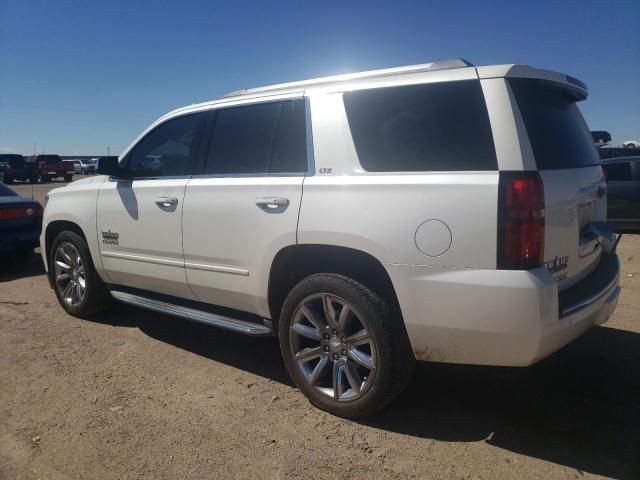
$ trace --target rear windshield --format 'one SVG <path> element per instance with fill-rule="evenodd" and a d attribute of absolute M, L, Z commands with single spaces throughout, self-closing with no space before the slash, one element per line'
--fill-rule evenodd
<path fill-rule="evenodd" d="M 41 162 L 45 162 L 48 164 L 52 164 L 57 163 L 62 161 L 61 157 L 57 155 L 41 155 L 39 156 L 38 157 L 38 161 Z"/>
<path fill-rule="evenodd" d="M 543 170 L 572 168 L 595 165 L 599 163 L 599 158 L 591 136 L 575 103 L 564 89 L 540 80 L 526 79 L 509 79 L 509 84 L 516 98 L 526 128 L 538 169 Z"/>
<path fill-rule="evenodd" d="M 344 100 L 348 120 L 360 163 L 365 170 L 374 172 L 431 171 L 472 171 L 497 170 L 497 160 L 486 106 L 479 80 L 469 80 L 354 91 L 345 93 Z"/>
<path fill-rule="evenodd" d="M 19 195 L 1 182 L 0 183 L 0 197 L 14 196 L 18 196 Z"/>
<path fill-rule="evenodd" d="M 0 154 L 0 162 L 9 162 L 9 163 L 22 161 L 25 159 L 21 156 L 23 155 L 13 154 Z"/>

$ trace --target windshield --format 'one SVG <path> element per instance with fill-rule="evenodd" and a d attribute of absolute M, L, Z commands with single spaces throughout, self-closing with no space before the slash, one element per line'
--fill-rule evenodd
<path fill-rule="evenodd" d="M 509 80 L 509 84 L 516 98 L 528 135 L 533 151 L 538 169 L 543 170 L 571 168 L 595 165 L 599 163 L 599 158 L 590 133 L 575 102 L 569 96 L 564 88 L 539 80 L 515 78 Z"/>

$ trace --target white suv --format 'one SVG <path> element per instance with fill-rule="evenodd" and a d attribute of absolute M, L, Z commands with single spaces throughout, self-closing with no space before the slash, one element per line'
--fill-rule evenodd
<path fill-rule="evenodd" d="M 116 159 L 102 161 L 98 176 L 51 191 L 46 207 L 41 243 L 43 259 L 59 302 L 69 314 L 84 317 L 106 308 L 111 299 L 249 335 L 277 335 L 290 376 L 314 405 L 343 417 L 358 417 L 374 413 L 399 393 L 409 380 L 414 359 L 467 364 L 526 366 L 538 361 L 610 317 L 619 298 L 619 269 L 613 234 L 606 224 L 606 186 L 590 133 L 575 103 L 587 97 L 586 85 L 570 76 L 520 65 L 475 67 L 461 59 L 443 62 L 359 73 L 238 91 L 213 101 L 178 109 L 157 120 Z"/>

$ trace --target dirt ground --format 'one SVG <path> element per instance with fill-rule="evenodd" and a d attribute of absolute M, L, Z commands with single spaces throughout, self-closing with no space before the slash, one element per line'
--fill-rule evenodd
<path fill-rule="evenodd" d="M 640 478 L 640 236 L 626 236 L 619 245 L 623 290 L 616 314 L 605 326 L 594 328 L 577 341 L 533 367 L 521 369 L 420 364 L 407 391 L 377 417 L 357 422 L 340 419 L 312 408 L 287 377 L 275 339 L 254 339 L 120 305 L 107 315 L 84 321 L 65 314 L 48 285 L 38 256 L 23 265 L 0 259 L 0 479 L 237 478 L 368 478 L 487 478 L 578 478 L 587 477 Z M 35 197 L 41 199 L 51 185 L 35 186 Z M 19 186 L 21 194 L 30 194 L 31 186 Z"/>

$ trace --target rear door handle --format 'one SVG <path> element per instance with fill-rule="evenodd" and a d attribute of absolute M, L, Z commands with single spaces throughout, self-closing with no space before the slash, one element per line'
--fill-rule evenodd
<path fill-rule="evenodd" d="M 289 199 L 281 197 L 266 197 L 264 198 L 260 198 L 256 199 L 255 204 L 262 208 L 275 209 L 281 207 L 285 207 L 289 205 Z"/>
<path fill-rule="evenodd" d="M 179 200 L 175 197 L 158 197 L 155 199 L 155 203 L 162 207 L 167 208 L 177 205 L 178 201 Z"/>

